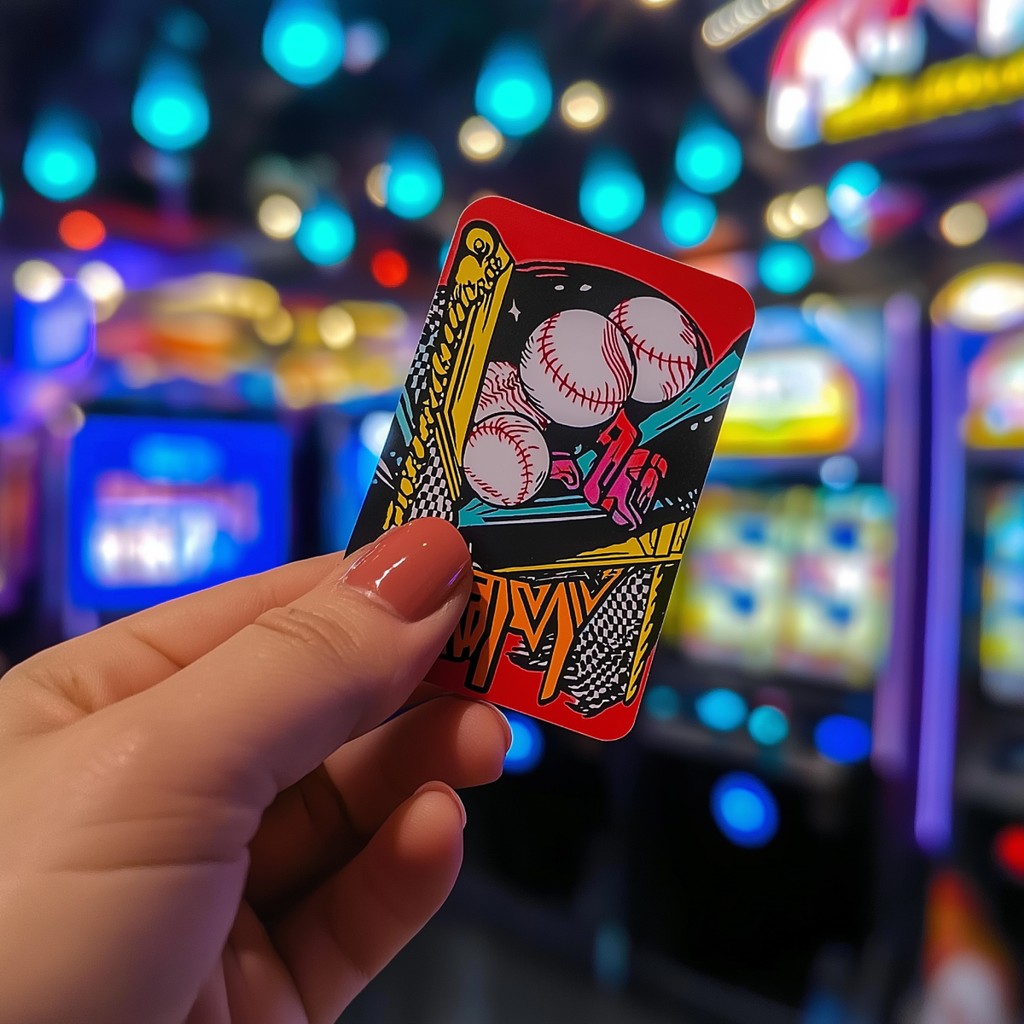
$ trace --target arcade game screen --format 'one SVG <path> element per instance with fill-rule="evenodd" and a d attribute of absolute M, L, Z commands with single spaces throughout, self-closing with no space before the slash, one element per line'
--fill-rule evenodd
<path fill-rule="evenodd" d="M 707 493 L 689 539 L 683 570 L 680 632 L 683 649 L 695 659 L 732 663 L 753 670 L 798 674 L 824 682 L 835 681 L 859 687 L 871 686 L 884 660 L 889 640 L 893 535 L 891 499 L 880 486 L 858 485 L 844 491 L 797 487 L 776 491 L 714 489 Z"/>
<path fill-rule="evenodd" d="M 275 424 L 90 415 L 73 441 L 68 469 L 67 557 L 70 597 L 80 607 L 108 611 L 130 611 L 279 564 L 287 559 L 289 550 L 290 447 L 287 435 Z"/>

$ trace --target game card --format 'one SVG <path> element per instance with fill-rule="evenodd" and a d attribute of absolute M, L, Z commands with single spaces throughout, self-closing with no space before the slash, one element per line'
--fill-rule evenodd
<path fill-rule="evenodd" d="M 469 206 L 460 220 L 386 446 L 353 534 L 352 549 L 415 517 L 438 516 L 456 524 L 469 544 L 474 566 L 474 590 L 465 614 L 428 679 L 434 683 L 603 740 L 620 738 L 635 720 L 676 572 L 753 318 L 752 300 L 738 285 L 507 200 L 487 197 Z"/>

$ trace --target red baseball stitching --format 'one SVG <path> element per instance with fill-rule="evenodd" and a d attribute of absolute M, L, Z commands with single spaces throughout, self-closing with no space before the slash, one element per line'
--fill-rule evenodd
<path fill-rule="evenodd" d="M 504 437 L 511 441 L 518 461 L 523 473 L 524 481 L 512 504 L 519 504 L 526 499 L 533 484 L 534 477 L 526 455 L 528 448 L 514 432 L 519 425 L 505 422 L 498 424 L 493 421 L 499 417 L 493 417 L 483 421 L 475 427 L 470 436 L 470 443 L 474 442 L 475 437 L 485 433 L 499 438 Z M 496 499 L 499 504 L 503 504 L 506 499 L 497 489 L 464 467 L 467 477 L 481 489 Z"/>
<path fill-rule="evenodd" d="M 622 306 L 615 323 L 620 327 L 638 353 L 643 355 L 648 363 L 663 372 L 668 367 L 670 382 L 661 386 L 663 397 L 671 396 L 675 385 L 680 384 L 685 387 L 692 378 L 696 368 L 692 356 L 667 355 L 654 352 L 636 333 L 621 322 L 629 305 L 628 299 Z M 689 337 L 681 330 L 677 336 L 696 351 L 696 335 Z M 681 381 L 676 376 L 676 371 L 680 371 L 682 375 Z M 684 328 L 689 327 L 683 320 Z"/>
<path fill-rule="evenodd" d="M 561 314 L 557 312 L 543 324 L 537 340 L 537 352 L 541 363 L 551 376 L 558 387 L 586 408 L 598 413 L 604 413 L 618 408 L 623 402 L 613 398 L 598 398 L 592 393 L 583 391 L 571 383 L 568 373 L 563 373 L 564 368 L 562 363 L 554 358 L 550 350 L 550 342 L 554 326 Z M 610 390 L 605 381 L 605 392 Z M 613 376 L 616 371 L 612 368 Z"/>

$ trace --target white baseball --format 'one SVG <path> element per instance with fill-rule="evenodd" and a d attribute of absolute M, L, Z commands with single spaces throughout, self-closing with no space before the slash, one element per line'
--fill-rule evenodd
<path fill-rule="evenodd" d="M 545 439 L 537 425 L 526 418 L 509 413 L 500 413 L 476 423 L 469 432 L 463 456 L 463 468 L 469 485 L 486 503 L 502 507 L 512 507 L 525 503 L 535 496 L 548 478 L 551 458 Z"/>
<path fill-rule="evenodd" d="M 655 403 L 675 398 L 687 387 L 694 375 L 698 362 L 698 336 L 694 324 L 672 303 L 653 296 L 642 296 L 625 300 L 612 311 L 610 318 L 622 331 L 630 343 L 636 362 L 636 379 L 631 396 L 640 402 Z"/>
<path fill-rule="evenodd" d="M 620 329 L 606 317 L 588 310 L 570 309 L 555 314 L 543 322 L 530 336 L 524 348 L 520 366 L 520 375 L 528 397 L 554 422 L 572 427 L 584 428 L 598 425 L 611 419 L 622 407 L 629 396 L 635 380 L 635 366 L 629 343 Z"/>
<path fill-rule="evenodd" d="M 494 361 L 487 366 L 482 384 L 474 417 L 474 423 L 499 413 L 508 412 L 526 417 L 543 429 L 547 427 L 549 420 L 528 398 L 523 388 L 517 367 L 511 363 L 503 361 Z"/>

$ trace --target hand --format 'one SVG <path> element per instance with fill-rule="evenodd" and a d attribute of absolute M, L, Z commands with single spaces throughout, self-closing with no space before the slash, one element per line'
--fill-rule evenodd
<path fill-rule="evenodd" d="M 437 910 L 452 887 L 461 862 L 464 810 L 452 787 L 480 784 L 498 777 L 510 734 L 502 716 L 487 704 L 418 693 L 396 718 L 449 636 L 467 601 L 471 577 L 467 548 L 452 526 L 437 520 L 420 520 L 388 533 L 360 555 L 312 559 L 154 608 L 37 655 L 0 680 L 0 1024 L 222 1024 L 328 1024 Z"/>

